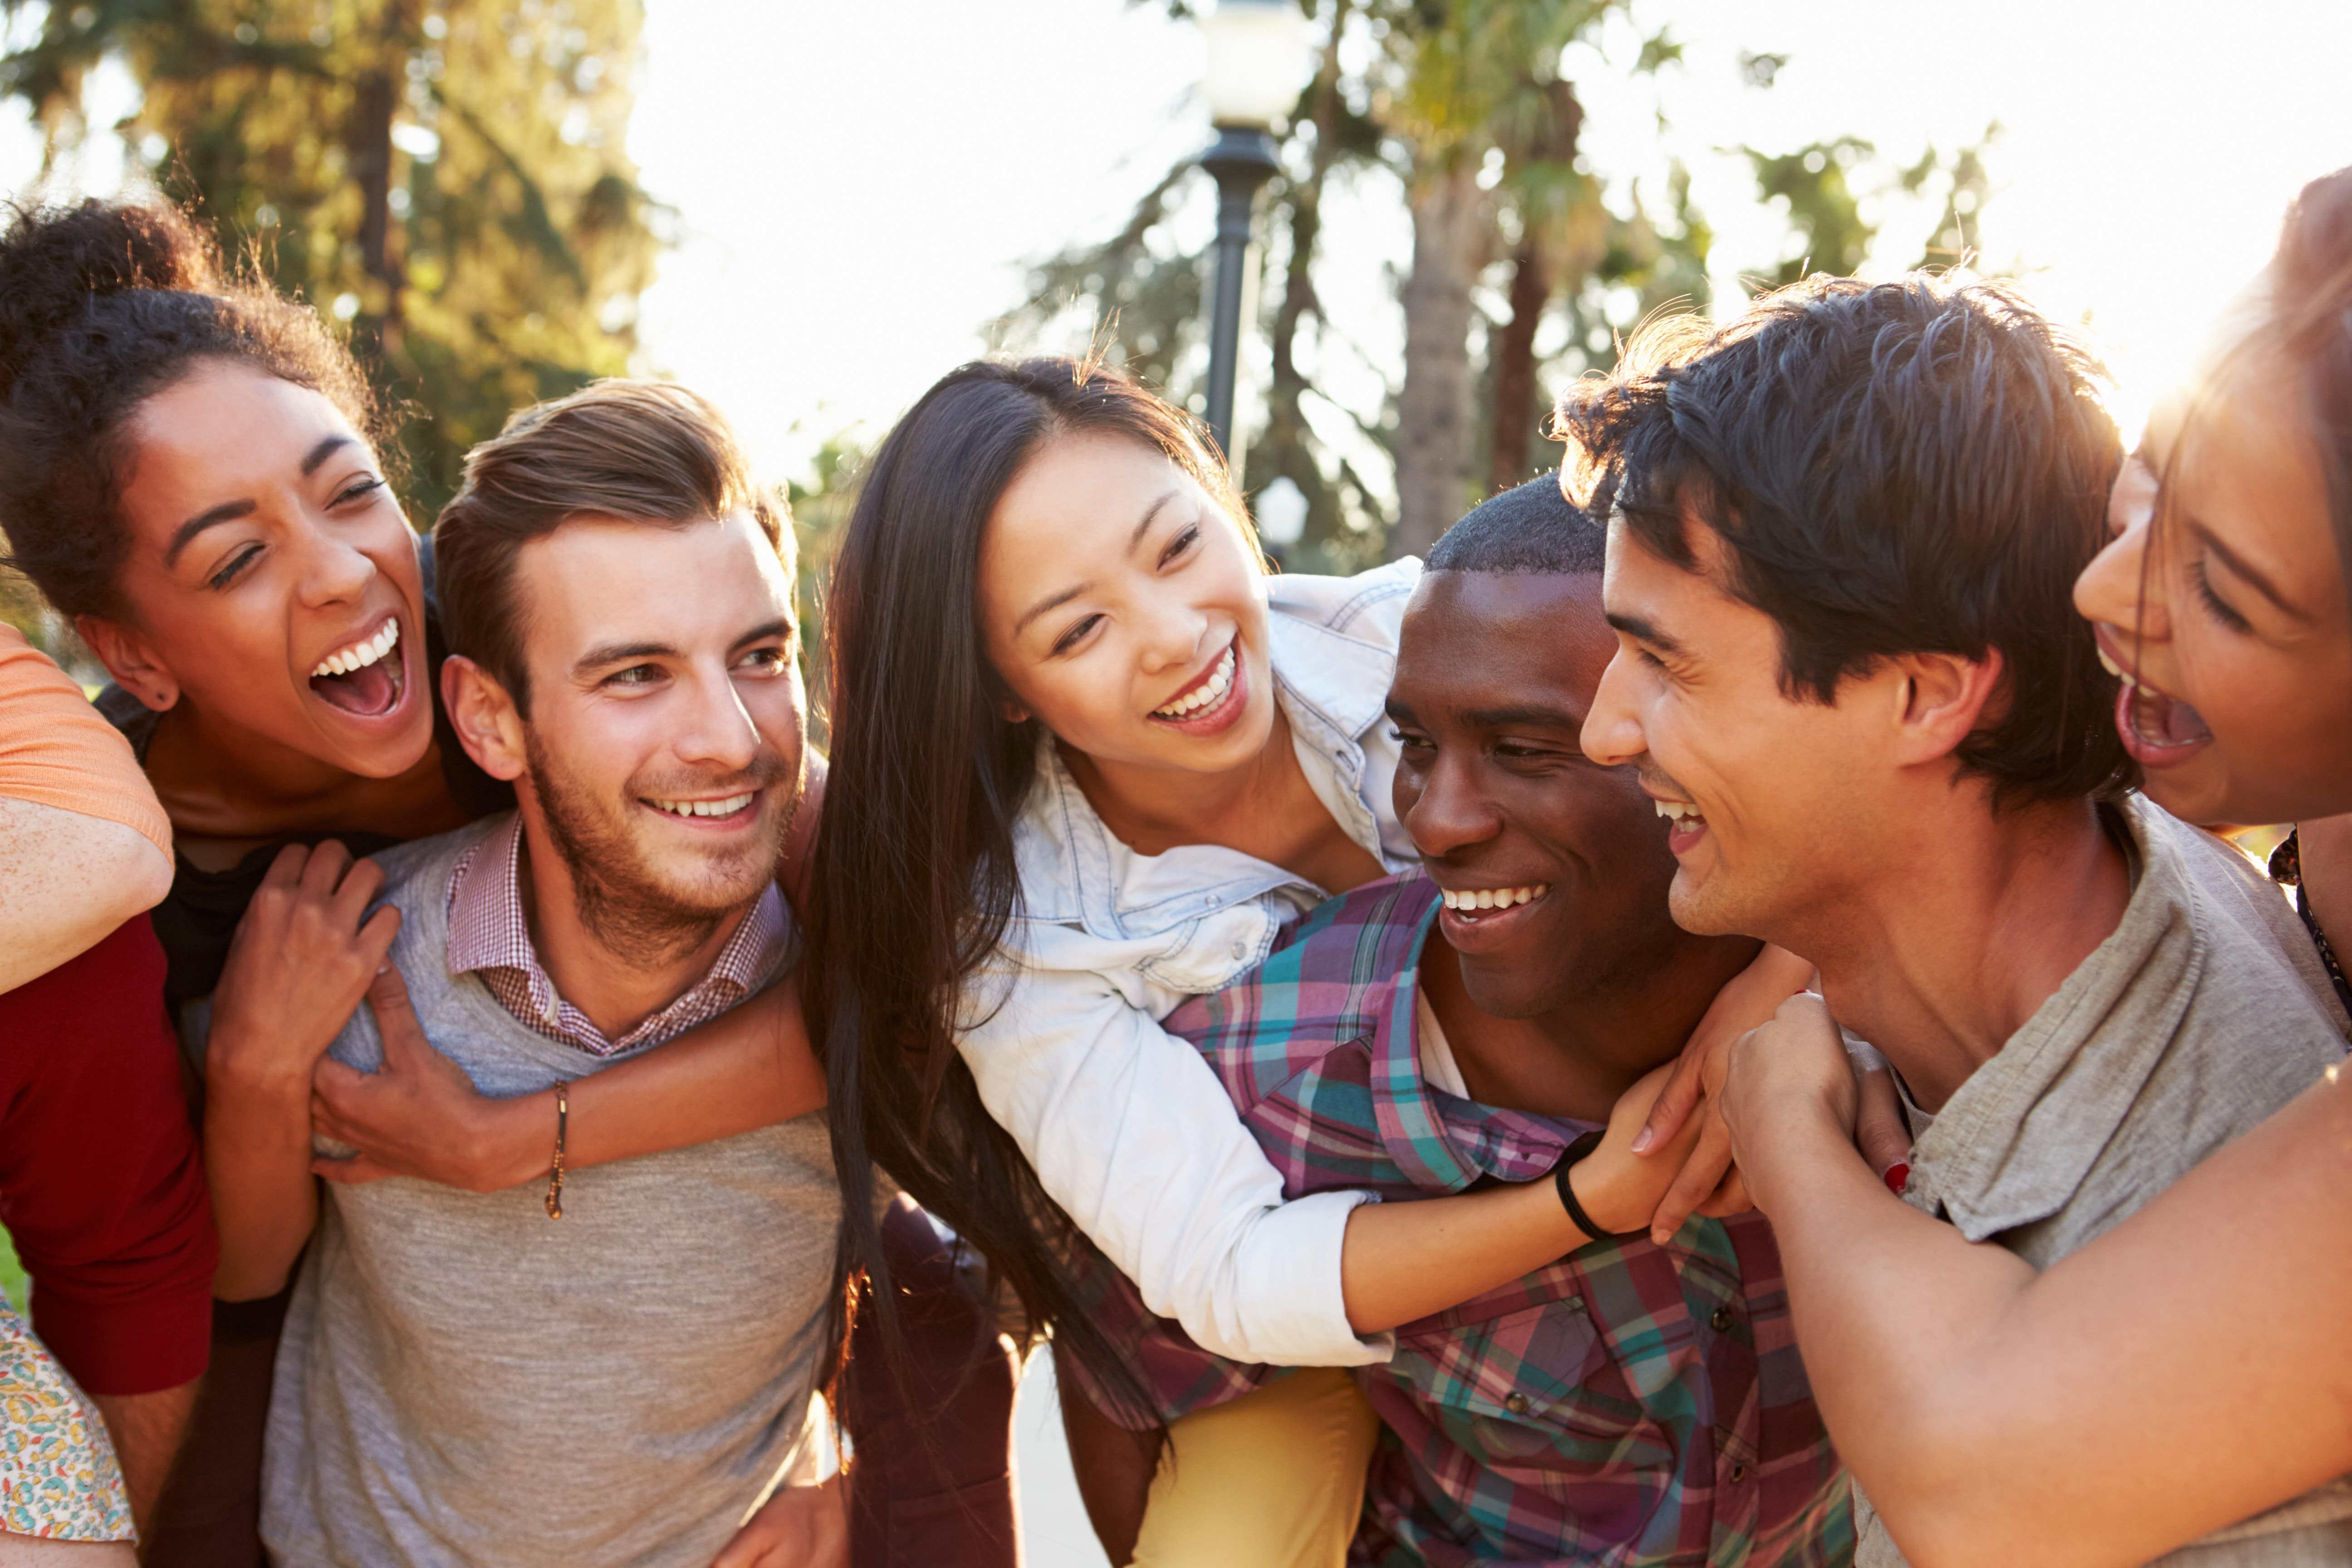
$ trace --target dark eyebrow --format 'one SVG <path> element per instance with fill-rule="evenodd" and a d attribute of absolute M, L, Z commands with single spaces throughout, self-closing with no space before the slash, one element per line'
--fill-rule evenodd
<path fill-rule="evenodd" d="M 577 660 L 572 668 L 576 676 L 602 667 L 652 658 L 675 657 L 677 650 L 669 645 L 655 642 L 605 644 L 593 647 Z"/>
<path fill-rule="evenodd" d="M 2189 526 L 2192 533 L 2237 576 L 2267 599 L 2283 613 L 2298 621 L 2306 621 L 2310 618 L 2304 610 L 2290 603 L 2267 577 L 2226 546 L 2200 522 L 2189 519 Z"/>
<path fill-rule="evenodd" d="M 168 568 L 173 564 L 184 551 L 201 532 L 214 526 L 249 515 L 257 510 L 257 502 L 246 499 L 220 504 L 184 522 L 174 532 L 164 554 L 164 564 Z"/>
<path fill-rule="evenodd" d="M 1683 645 L 1640 617 L 1613 612 L 1605 614 L 1606 622 L 1614 629 L 1625 635 L 1650 644 L 1662 652 L 1680 656 L 1687 652 Z"/>
<path fill-rule="evenodd" d="M 1071 601 L 1092 587 L 1090 583 L 1083 583 L 1041 600 L 1034 605 L 1016 620 L 1013 629 L 1015 637 L 1032 621 L 1049 611 Z"/>
<path fill-rule="evenodd" d="M 352 437 L 345 435 L 331 435 L 321 439 L 306 457 L 300 467 L 300 474 L 306 478 L 311 475 L 334 453 L 342 447 L 355 444 Z"/>
<path fill-rule="evenodd" d="M 1133 530 L 1127 546 L 1129 554 L 1139 544 L 1160 510 L 1181 492 L 1171 488 L 1157 499 L 1146 510 Z"/>
<path fill-rule="evenodd" d="M 1536 704 L 1525 704 L 1502 708 L 1468 711 L 1462 716 L 1467 723 L 1479 728 L 1547 727 L 1581 731 L 1585 718 L 1568 710 Z"/>
<path fill-rule="evenodd" d="M 739 650 L 757 642 L 778 637 L 790 638 L 793 631 L 793 626 L 790 617 L 779 616 L 754 628 L 737 639 L 732 647 Z"/>

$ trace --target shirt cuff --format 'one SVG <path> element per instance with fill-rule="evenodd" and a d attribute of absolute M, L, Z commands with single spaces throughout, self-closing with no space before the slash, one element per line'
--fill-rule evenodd
<path fill-rule="evenodd" d="M 1220 1352 L 1236 1359 L 1281 1365 L 1356 1366 L 1386 1363 L 1394 1354 L 1394 1335 L 1387 1331 L 1360 1337 L 1349 1324 L 1344 1299 L 1342 1260 L 1348 1219 L 1358 1205 L 1381 1201 L 1376 1194 L 1353 1190 L 1312 1194 L 1265 1212 L 1238 1247 L 1235 1264 L 1244 1344 Z"/>
<path fill-rule="evenodd" d="M 87 1394 L 129 1396 L 157 1392 L 193 1382 L 205 1371 L 210 1345 L 213 1305 L 208 1284 L 180 1292 L 125 1301 L 100 1303 L 64 1299 L 34 1284 L 30 1314 L 35 1332 Z"/>

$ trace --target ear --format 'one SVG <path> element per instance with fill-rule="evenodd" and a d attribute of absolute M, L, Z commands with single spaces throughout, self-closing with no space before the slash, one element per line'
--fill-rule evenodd
<path fill-rule="evenodd" d="M 75 631 L 107 669 L 115 682 L 153 711 L 162 712 L 174 707 L 181 694 L 179 684 L 148 640 L 121 623 L 90 614 L 75 617 Z"/>
<path fill-rule="evenodd" d="M 1028 721 L 1033 716 L 1030 710 L 1017 700 L 1008 698 L 1002 704 L 1003 715 L 1009 723 L 1018 725 Z"/>
<path fill-rule="evenodd" d="M 511 697 L 499 681 L 472 659 L 452 654 L 445 659 L 440 674 L 443 701 L 460 742 L 475 763 L 494 778 L 511 782 L 525 773 L 527 757 L 523 722 Z"/>
<path fill-rule="evenodd" d="M 1982 658 L 1973 659 L 1948 654 L 1907 654 L 1888 660 L 1890 698 L 1895 706 L 1893 755 L 1899 765 L 1932 763 L 1950 755 L 2000 706 L 2004 662 L 1999 649 L 1989 649 Z"/>

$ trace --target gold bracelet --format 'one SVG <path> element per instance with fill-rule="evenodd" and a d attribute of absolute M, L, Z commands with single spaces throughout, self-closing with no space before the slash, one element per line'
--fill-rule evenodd
<path fill-rule="evenodd" d="M 551 1179 L 545 1199 L 546 1211 L 551 1220 L 560 1220 L 563 1215 L 562 1194 L 564 1179 L 564 1161 L 568 1112 L 568 1085 L 561 1083 L 555 1086 L 557 1123 L 552 1159 Z"/>

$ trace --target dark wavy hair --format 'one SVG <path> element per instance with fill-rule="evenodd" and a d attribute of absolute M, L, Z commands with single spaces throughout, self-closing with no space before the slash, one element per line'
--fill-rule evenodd
<path fill-rule="evenodd" d="M 894 1361 L 899 1336 L 870 1199 L 873 1163 L 975 1247 L 1020 1298 L 1034 1332 L 1049 1329 L 1115 1402 L 1148 1419 L 1140 1385 L 1077 1304 L 1069 1263 L 1088 1245 L 1046 1193 L 1012 1137 L 990 1116 L 955 1046 L 959 1011 L 1021 906 L 1013 828 L 1034 779 L 1040 727 L 1007 718 L 1010 694 L 986 658 L 976 604 L 982 536 L 1002 494 L 1046 442 L 1068 434 L 1117 436 L 1163 454 L 1247 523 L 1225 471 L 1186 415 L 1123 375 L 1090 361 L 1042 358 L 963 365 L 934 384 L 888 434 L 870 464 L 842 539 L 825 604 L 831 689 L 830 773 L 814 862 L 808 1003 L 828 1075 L 835 1154 L 844 1196 L 843 1259 L 848 1278 L 863 1268 Z"/>
<path fill-rule="evenodd" d="M 1769 616 L 1780 633 L 1782 689 L 1791 697 L 1831 702 L 1841 681 L 1890 657 L 1931 651 L 1978 659 L 1997 648 L 2004 662 L 2000 704 L 1955 752 L 1963 772 L 1989 780 L 1996 805 L 2105 795 L 2136 777 L 2111 717 L 2118 682 L 2101 667 L 2090 626 L 2072 608 L 2074 582 L 2105 542 L 2105 500 L 2123 457 L 2117 428 L 2099 398 L 2106 373 L 2089 347 L 2005 285 L 1918 274 L 1881 285 L 1819 275 L 1758 299 L 1739 320 L 1718 329 L 1683 317 L 1638 332 L 1612 376 L 1575 384 L 1555 415 L 1579 473 L 1572 485 L 1657 556 L 1696 570 L 1690 527 L 1711 528 L 1727 548 L 1729 593 Z"/>
<path fill-rule="evenodd" d="M 119 504 L 132 416 L 140 405 L 206 360 L 242 363 L 326 395 L 369 437 L 380 436 L 374 397 L 348 351 L 310 309 L 255 280 L 251 268 L 225 269 L 216 248 L 184 212 L 166 204 L 90 200 L 65 207 L 16 206 L 0 243 L 0 516 L 16 565 L 65 616 L 123 616 L 117 580 L 129 539 Z"/>

